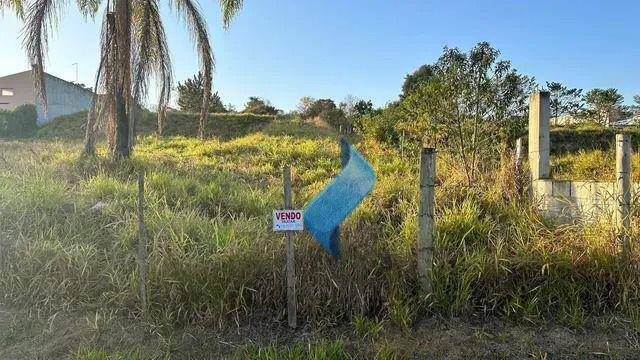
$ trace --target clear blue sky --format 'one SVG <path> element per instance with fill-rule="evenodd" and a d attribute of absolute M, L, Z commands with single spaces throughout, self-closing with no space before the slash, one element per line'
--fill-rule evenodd
<path fill-rule="evenodd" d="M 217 64 L 214 85 L 225 103 L 231 102 L 240 109 L 248 96 L 263 96 L 284 110 L 294 109 L 301 96 L 326 97 L 341 100 L 348 94 L 372 100 L 378 107 L 397 97 L 405 75 L 421 65 L 435 60 L 445 45 L 467 50 L 479 41 L 490 41 L 522 73 L 535 76 L 539 83 L 556 80 L 578 88 L 618 87 L 629 104 L 633 95 L 640 94 L 640 1 L 616 1 L 585 0 L 579 1 L 549 0 L 527 1 L 327 0 L 245 0 L 245 6 L 228 31 L 222 31 L 217 0 L 201 0 L 214 45 Z M 50 42 L 50 52 L 45 71 L 69 80 L 75 80 L 74 62 L 79 62 L 79 80 L 91 84 L 97 65 L 98 25 L 81 17 L 74 8 L 74 2 L 68 2 L 70 10 L 62 20 L 58 33 Z M 175 79 L 183 80 L 198 71 L 197 59 L 183 25 L 166 6 L 163 11 L 173 59 Z M 24 70 L 29 67 L 19 41 L 21 23 L 6 12 L 0 20 L 0 76 Z"/>

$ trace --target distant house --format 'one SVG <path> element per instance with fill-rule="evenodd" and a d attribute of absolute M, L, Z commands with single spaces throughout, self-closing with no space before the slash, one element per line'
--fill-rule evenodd
<path fill-rule="evenodd" d="M 70 82 L 64 80 L 49 74 L 45 73 L 44 77 L 47 105 L 47 113 L 45 114 L 41 101 L 37 97 L 34 88 L 34 83 L 31 70 L 26 71 L 2 77 L 0 77 L 0 109 L 7 110 L 12 110 L 21 105 L 32 104 L 36 106 L 38 117 L 37 121 L 40 126 L 60 116 L 70 114 L 89 109 L 93 92 L 80 85 Z"/>
<path fill-rule="evenodd" d="M 620 119 L 614 122 L 613 126 L 622 126 L 620 127 L 629 126 L 636 126 L 640 125 L 640 115 L 634 115 L 636 116 L 632 116 Z"/>
<path fill-rule="evenodd" d="M 550 124 L 553 126 L 564 126 L 587 122 L 590 120 L 570 115 L 560 115 L 562 116 L 554 117 L 550 117 Z M 629 116 L 616 119 L 612 123 L 613 126 L 621 127 L 632 126 L 636 126 L 640 125 L 640 115 L 633 116 Z"/>

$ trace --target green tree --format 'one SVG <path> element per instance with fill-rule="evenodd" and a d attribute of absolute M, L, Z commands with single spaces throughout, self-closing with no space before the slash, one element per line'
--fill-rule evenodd
<path fill-rule="evenodd" d="M 281 111 L 276 108 L 267 100 L 263 99 L 259 97 L 249 97 L 249 99 L 245 106 L 243 113 L 249 113 L 259 115 L 276 115 Z"/>
<path fill-rule="evenodd" d="M 564 115 L 572 115 L 577 113 L 582 107 L 582 89 L 573 88 L 569 88 L 558 82 L 547 82 L 546 87 L 550 94 L 550 108 L 552 117 L 558 117 Z"/>
<path fill-rule="evenodd" d="M 347 95 L 338 105 L 338 107 L 343 113 L 346 118 L 352 121 L 358 118 L 359 116 L 355 108 L 356 103 L 359 101 L 355 96 L 351 95 Z"/>
<path fill-rule="evenodd" d="M 161 129 L 166 108 L 169 101 L 172 83 L 171 64 L 163 23 L 159 10 L 160 4 L 158 0 L 112 0 L 103 5 L 101 0 L 76 2 L 80 12 L 86 17 L 95 17 L 100 9 L 104 9 L 102 24 L 100 58 L 94 90 L 104 94 L 103 103 L 108 112 L 109 146 L 111 156 L 117 159 L 128 157 L 131 153 L 136 124 L 133 114 L 137 106 L 146 96 L 150 77 L 155 75 L 160 88 L 158 124 Z M 47 104 L 44 83 L 43 60 L 46 56 L 49 35 L 58 28 L 61 9 L 66 8 L 63 0 L 34 0 L 29 7 L 24 32 L 24 44 L 30 63 L 34 65 L 34 82 L 37 95 L 43 104 Z M 197 4 L 194 0 L 171 0 L 170 3 L 186 24 L 195 41 L 205 88 L 210 88 L 212 81 L 213 57 L 206 24 Z M 98 105 L 95 98 L 87 119 L 85 148 L 84 153 L 95 153 L 96 109 Z M 232 18 L 242 8 L 243 0 L 225 0 L 220 2 L 224 27 L 228 26 Z M 204 139 L 204 127 L 209 107 L 206 91 L 201 108 L 199 124 L 200 139 Z M 21 0 L 1 0 L 14 2 Z"/>
<path fill-rule="evenodd" d="M 433 75 L 421 82 L 409 93 L 383 111 L 380 115 L 363 117 L 364 134 L 371 130 L 376 137 L 399 145 L 400 138 L 419 147 L 425 144 L 448 150 L 462 164 L 469 186 L 475 181 L 481 167 L 486 166 L 512 142 L 524 132 L 528 107 L 528 96 L 535 84 L 533 79 L 518 73 L 508 61 L 499 59 L 499 51 L 486 42 L 481 42 L 467 53 L 455 48 L 445 48 L 438 60 L 430 65 Z"/>
<path fill-rule="evenodd" d="M 595 88 L 586 93 L 584 100 L 587 105 L 587 115 L 592 119 L 598 123 L 605 126 L 611 126 L 617 118 L 624 114 L 625 109 L 624 109 L 622 104 L 624 97 L 619 93 L 617 89 L 611 88 L 605 89 Z"/>
<path fill-rule="evenodd" d="M 327 113 L 337 109 L 335 102 L 331 99 L 317 99 L 307 107 L 306 111 L 302 112 L 300 115 L 302 119 L 306 119 L 318 117 L 322 117 L 327 114 Z"/>
<path fill-rule="evenodd" d="M 640 95 L 635 95 L 633 98 L 634 103 L 630 108 L 631 112 L 635 115 L 640 115 Z"/>
<path fill-rule="evenodd" d="M 370 100 L 358 100 L 354 105 L 354 109 L 356 114 L 360 117 L 367 115 L 373 114 L 375 110 L 374 110 L 372 101 Z"/>
<path fill-rule="evenodd" d="M 178 83 L 177 89 L 178 91 L 178 105 L 182 111 L 191 112 L 199 112 L 203 103 L 204 85 L 204 80 L 201 73 L 197 73 L 193 78 L 188 79 L 183 83 Z M 209 92 L 208 96 L 211 100 L 209 106 L 209 112 L 214 113 L 222 113 L 227 111 L 220 98 L 217 91 L 211 95 L 211 90 L 209 87 L 208 92 Z"/>
<path fill-rule="evenodd" d="M 317 100 L 313 98 L 308 96 L 305 96 L 300 99 L 298 104 L 297 107 L 297 111 L 300 116 L 304 118 L 309 111 L 315 102 Z"/>
<path fill-rule="evenodd" d="M 420 67 L 415 71 L 413 73 L 406 76 L 402 88 L 402 97 L 407 96 L 412 92 L 422 83 L 430 79 L 434 76 L 434 69 L 432 65 L 426 64 Z"/>

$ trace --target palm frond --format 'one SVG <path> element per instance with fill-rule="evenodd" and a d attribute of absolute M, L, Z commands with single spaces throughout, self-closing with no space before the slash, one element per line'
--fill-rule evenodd
<path fill-rule="evenodd" d="M 165 32 L 158 9 L 158 3 L 154 0 L 142 0 L 135 3 L 133 9 L 133 25 L 135 48 L 134 54 L 133 97 L 137 104 L 147 95 L 149 79 L 152 74 L 156 74 L 156 81 L 160 89 L 160 96 L 158 104 L 158 132 L 162 131 L 166 108 L 170 100 L 171 88 L 173 81 L 171 69 L 171 60 Z"/>
<path fill-rule="evenodd" d="M 24 5 L 22 0 L 0 0 L 0 15 L 4 15 L 4 9 L 10 9 L 14 11 L 16 15 L 20 20 L 24 19 Z"/>
<path fill-rule="evenodd" d="M 98 124 L 98 119 L 105 118 L 102 115 L 104 109 L 109 102 L 109 93 L 105 87 L 105 74 L 108 70 L 109 61 L 112 57 L 112 53 L 113 28 L 115 27 L 112 16 L 108 13 L 105 13 L 102 24 L 101 35 L 101 42 L 100 46 L 101 50 L 100 62 L 97 71 L 92 98 L 87 116 L 87 120 L 85 132 L 85 141 L 83 153 L 86 155 L 93 155 L 95 152 L 95 145 L 98 129 L 102 124 Z M 98 94 L 100 90 L 106 94 L 101 98 Z"/>
<path fill-rule="evenodd" d="M 49 32 L 56 29 L 60 19 L 61 8 L 63 4 L 63 0 L 35 0 L 29 8 L 27 19 L 23 32 L 23 46 L 32 65 L 34 85 L 37 98 L 41 100 L 45 114 L 47 113 L 47 105 L 44 79 L 43 60 L 48 50 L 48 38 Z"/>
<path fill-rule="evenodd" d="M 222 14 L 222 20 L 224 28 L 228 28 L 231 22 L 237 13 L 242 9 L 243 5 L 243 0 L 220 0 L 220 6 Z"/>
<path fill-rule="evenodd" d="M 206 24 L 198 8 L 197 3 L 193 0 L 172 0 L 177 10 L 183 17 L 195 41 L 198 54 L 200 61 L 200 70 L 203 76 L 204 85 L 203 102 L 200 115 L 199 133 L 201 140 L 204 140 L 204 126 L 208 113 L 209 95 L 212 83 L 212 73 L 214 65 L 214 61 L 212 49 L 209 40 Z"/>
<path fill-rule="evenodd" d="M 101 2 L 100 0 L 76 0 L 76 4 L 78 8 L 81 13 L 85 18 L 89 17 L 94 18 L 96 13 L 98 12 Z"/>

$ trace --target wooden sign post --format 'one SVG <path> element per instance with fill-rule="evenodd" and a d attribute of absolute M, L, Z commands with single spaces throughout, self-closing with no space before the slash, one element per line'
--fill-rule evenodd
<path fill-rule="evenodd" d="M 436 171 L 435 156 L 436 152 L 434 148 L 423 148 L 421 152 L 420 163 L 420 190 L 418 220 L 419 229 L 418 230 L 417 252 L 418 258 L 418 276 L 421 289 L 426 293 L 432 292 L 432 285 L 430 279 L 430 274 L 433 263 L 433 243 L 434 221 L 435 197 L 435 177 Z"/>
<path fill-rule="evenodd" d="M 294 242 L 292 230 L 285 230 L 285 237 L 286 261 L 287 300 L 287 309 L 288 323 L 291 328 L 296 328 L 297 324 L 297 318 L 295 276 L 295 265 Z M 291 170 L 289 166 L 286 166 L 283 171 L 284 189 L 284 194 L 285 210 L 292 210 L 292 195 Z"/>
<path fill-rule="evenodd" d="M 140 172 L 138 175 L 138 201 L 137 206 L 138 228 L 138 233 L 137 256 L 139 276 L 140 297 L 143 314 L 146 315 L 147 311 L 147 293 L 146 289 L 147 271 L 146 227 L 144 220 L 144 210 L 145 206 L 144 195 L 144 172 Z"/>

